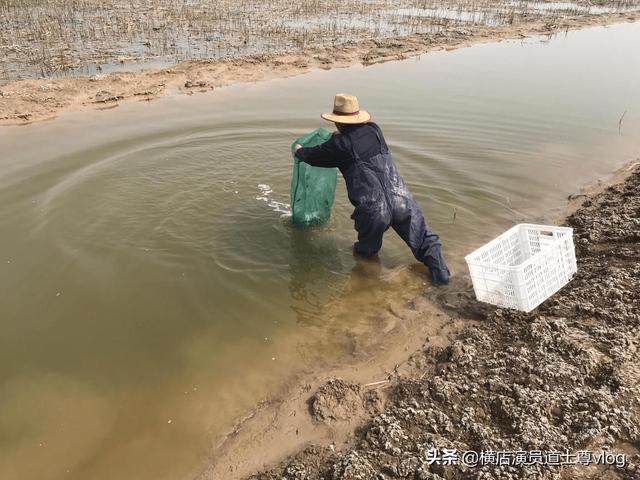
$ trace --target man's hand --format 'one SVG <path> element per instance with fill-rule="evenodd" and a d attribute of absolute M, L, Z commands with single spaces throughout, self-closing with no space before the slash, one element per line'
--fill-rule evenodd
<path fill-rule="evenodd" d="M 298 144 L 296 144 L 294 148 L 295 148 L 295 151 L 298 151 L 301 147 L 302 149 L 302 145 Z"/>

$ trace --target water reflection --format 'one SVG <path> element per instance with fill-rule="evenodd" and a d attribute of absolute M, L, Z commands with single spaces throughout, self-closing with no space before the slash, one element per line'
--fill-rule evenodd
<path fill-rule="evenodd" d="M 341 291 L 344 280 L 342 273 L 345 269 L 345 254 L 329 227 L 317 227 L 303 228 L 289 225 L 290 253 L 289 278 L 289 292 L 293 301 L 290 307 L 295 313 L 297 323 L 304 325 L 320 325 L 323 321 L 323 308 L 329 299 Z"/>

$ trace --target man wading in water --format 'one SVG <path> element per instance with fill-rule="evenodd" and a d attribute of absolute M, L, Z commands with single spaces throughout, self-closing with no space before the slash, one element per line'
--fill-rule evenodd
<path fill-rule="evenodd" d="M 345 179 L 349 200 L 356 207 L 352 215 L 359 240 L 354 244 L 354 253 L 366 257 L 373 256 L 381 249 L 384 232 L 391 226 L 409 246 L 417 260 L 429 267 L 434 284 L 448 284 L 450 274 L 441 251 L 441 240 L 427 225 L 421 209 L 407 188 L 397 169 L 378 124 L 369 121 L 371 117 L 369 113 L 359 109 L 357 97 L 346 94 L 336 94 L 333 112 L 320 114 L 322 118 L 335 123 L 338 131 L 326 142 L 318 146 L 305 148 L 295 145 L 297 159 L 313 166 L 329 168 L 337 167 Z"/>

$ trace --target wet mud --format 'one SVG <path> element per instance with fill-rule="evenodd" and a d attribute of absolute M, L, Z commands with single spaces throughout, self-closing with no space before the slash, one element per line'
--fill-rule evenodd
<path fill-rule="evenodd" d="M 529 314 L 479 305 L 463 283 L 433 296 L 451 315 L 476 319 L 447 346 L 422 348 L 409 358 L 407 371 L 376 392 L 384 406 L 377 414 L 374 408 L 361 419 L 352 440 L 340 449 L 333 444 L 313 444 L 274 468 L 248 477 L 254 480 L 296 479 L 507 479 L 640 478 L 640 333 L 640 166 L 634 165 L 625 181 L 591 195 L 565 221 L 573 229 L 579 271 L 568 285 Z M 429 448 L 481 451 L 509 451 L 606 452 L 626 458 L 614 465 L 572 465 L 560 467 L 552 464 L 463 466 L 429 461 Z M 317 422 L 347 422 L 367 411 L 362 392 L 365 387 L 334 379 L 310 395 L 310 413 Z"/>

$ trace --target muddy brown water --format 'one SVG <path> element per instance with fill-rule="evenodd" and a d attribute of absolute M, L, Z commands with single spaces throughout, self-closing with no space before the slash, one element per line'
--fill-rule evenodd
<path fill-rule="evenodd" d="M 335 91 L 355 92 L 383 129 L 396 161 L 435 230 L 440 233 L 455 274 L 465 274 L 463 256 L 516 222 L 546 222 L 560 211 L 568 194 L 640 155 L 640 24 L 624 24 L 541 38 L 482 45 L 450 52 L 437 52 L 407 61 L 313 73 L 293 78 L 225 88 L 208 94 L 167 98 L 150 103 L 128 104 L 111 111 L 68 114 L 49 122 L 0 131 L 0 479 L 172 479 L 193 477 L 235 421 L 260 400 L 269 397 L 297 371 L 321 368 L 324 362 L 353 355 L 354 338 L 375 334 L 377 313 L 389 300 L 418 294 L 423 288 L 424 270 L 416 267 L 408 250 L 392 232 L 387 235 L 378 265 L 362 265 L 350 255 L 354 234 L 344 188 L 340 183 L 331 223 L 325 227 L 304 231 L 292 228 L 286 217 L 291 166 L 289 144 L 297 135 L 323 125 L 317 114 L 329 107 Z"/>

